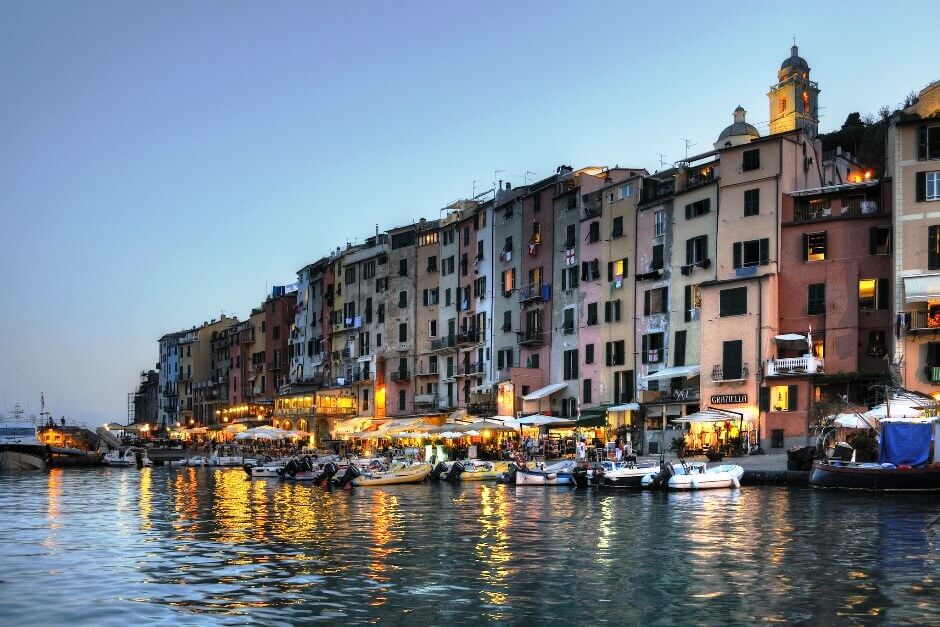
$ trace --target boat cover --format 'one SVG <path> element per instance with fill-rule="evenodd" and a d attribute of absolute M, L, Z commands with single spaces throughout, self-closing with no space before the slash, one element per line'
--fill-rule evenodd
<path fill-rule="evenodd" d="M 896 423 L 884 423 L 881 438 L 881 443 L 878 462 L 899 465 L 905 464 L 915 468 L 927 464 L 931 452 L 932 446 L 933 425 L 929 423 L 919 423 L 900 422 Z"/>

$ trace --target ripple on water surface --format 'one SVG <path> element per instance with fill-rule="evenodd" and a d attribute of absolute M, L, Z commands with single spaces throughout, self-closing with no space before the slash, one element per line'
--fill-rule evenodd
<path fill-rule="evenodd" d="M 487 485 L 417 485 L 328 493 L 304 485 L 247 479 L 241 470 L 158 468 L 146 469 L 51 470 L 48 474 L 0 475 L 0 612 L 9 623 L 28 624 L 74 622 L 275 622 L 324 621 L 438 624 L 460 621 L 524 622 L 534 619 L 570 623 L 601 619 L 614 623 L 709 624 L 797 621 L 919 623 L 940 623 L 940 604 L 936 604 L 940 526 L 926 527 L 940 512 L 940 497 L 850 495 L 798 489 L 760 488 L 680 494 L 641 493 L 605 494 L 567 489 Z"/>

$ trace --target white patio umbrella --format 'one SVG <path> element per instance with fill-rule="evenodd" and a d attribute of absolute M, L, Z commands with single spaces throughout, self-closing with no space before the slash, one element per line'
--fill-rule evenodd
<path fill-rule="evenodd" d="M 853 413 L 840 413 L 828 417 L 833 420 L 833 424 L 838 427 L 854 429 L 877 429 L 879 422 L 876 418 L 870 417 L 865 417 L 861 415 Z"/>
<path fill-rule="evenodd" d="M 923 416 L 923 409 L 902 401 L 890 401 L 890 407 L 883 403 L 876 406 L 861 415 L 867 418 L 873 418 L 880 421 L 886 418 L 890 415 L 891 418 L 915 418 Z"/>

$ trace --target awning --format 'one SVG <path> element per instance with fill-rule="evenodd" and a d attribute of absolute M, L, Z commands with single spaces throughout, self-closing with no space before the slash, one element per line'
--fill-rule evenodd
<path fill-rule="evenodd" d="M 532 401 L 541 399 L 549 396 L 567 387 L 568 383 L 558 383 L 554 384 L 550 384 L 541 388 L 522 397 L 522 401 Z"/>
<path fill-rule="evenodd" d="M 640 381 L 645 381 L 669 379 L 677 377 L 691 377 L 700 374 L 700 365 L 689 365 L 687 366 L 680 366 L 663 369 L 640 377 Z"/>
<path fill-rule="evenodd" d="M 672 419 L 671 422 L 680 423 L 713 423 L 734 421 L 738 421 L 742 419 L 739 415 L 715 409 L 706 409 L 693 413 L 680 418 Z"/>
<path fill-rule="evenodd" d="M 905 302 L 925 302 L 931 300 L 940 300 L 940 274 L 906 277 L 903 278 L 905 295 Z"/>
<path fill-rule="evenodd" d="M 521 425 L 534 426 L 542 426 L 551 424 L 566 425 L 573 425 L 574 421 L 569 419 L 551 416 L 547 416 L 539 414 L 534 414 L 520 418 L 516 422 Z"/>
<path fill-rule="evenodd" d="M 597 410 L 582 411 L 576 422 L 576 427 L 594 428 L 607 426 L 607 411 L 603 409 Z"/>
<path fill-rule="evenodd" d="M 638 403 L 626 403 L 624 404 L 616 405 L 609 408 L 608 409 L 609 412 L 638 411 L 639 411 L 640 407 Z"/>

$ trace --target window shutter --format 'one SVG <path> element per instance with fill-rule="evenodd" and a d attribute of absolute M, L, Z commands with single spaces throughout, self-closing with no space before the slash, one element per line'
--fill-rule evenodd
<path fill-rule="evenodd" d="M 928 157 L 928 130 L 926 126 L 921 126 L 918 130 L 918 160 L 926 160 Z"/>
<path fill-rule="evenodd" d="M 880 310 L 885 309 L 889 309 L 888 302 L 890 297 L 889 290 L 890 283 L 888 279 L 879 279 L 876 281 L 877 287 L 877 297 L 878 301 L 876 308 Z"/>
<path fill-rule="evenodd" d="M 759 390 L 759 411 L 763 411 L 766 412 L 770 411 L 770 389 L 766 387 L 761 387 Z"/>
<path fill-rule="evenodd" d="M 693 240 L 689 239 L 686 242 L 686 265 L 691 265 L 693 262 Z"/>
<path fill-rule="evenodd" d="M 660 313 L 668 313 L 669 310 L 668 305 L 668 287 L 662 287 L 661 290 L 661 304 Z"/>
<path fill-rule="evenodd" d="M 611 322 L 611 301 L 606 301 L 604 307 L 604 322 Z"/>
<path fill-rule="evenodd" d="M 692 215 L 692 204 L 686 204 L 685 207 L 685 215 L 686 219 L 691 219 Z"/>
<path fill-rule="evenodd" d="M 794 385 L 788 385 L 788 411 L 796 411 L 798 406 L 798 386 Z"/>
<path fill-rule="evenodd" d="M 686 340 L 687 331 L 683 330 L 680 331 L 676 331 L 675 336 L 675 345 L 673 354 L 674 356 L 674 366 L 685 366 Z"/>
<path fill-rule="evenodd" d="M 869 232 L 869 255 L 876 255 L 877 245 L 877 229 L 874 227 L 870 227 Z"/>
<path fill-rule="evenodd" d="M 578 371 L 578 349 L 571 350 L 572 358 L 572 374 L 571 378 L 575 379 L 579 376 Z"/>
<path fill-rule="evenodd" d="M 650 300 L 651 292 L 652 291 L 648 290 L 644 292 L 644 315 L 650 315 Z"/>
<path fill-rule="evenodd" d="M 586 378 L 583 382 L 583 388 L 582 401 L 585 403 L 591 403 L 591 380 Z"/>
<path fill-rule="evenodd" d="M 641 360 L 643 364 L 648 364 L 648 344 L 649 344 L 647 335 L 643 335 L 642 339 Z"/>
<path fill-rule="evenodd" d="M 940 246 L 938 246 L 938 239 L 940 239 L 940 225 L 931 225 L 928 230 L 928 269 L 933 270 L 940 269 Z"/>
<path fill-rule="evenodd" d="M 605 347 L 605 362 L 607 366 L 612 366 L 612 355 L 613 351 L 612 342 L 606 342 Z"/>
<path fill-rule="evenodd" d="M 691 315 L 691 306 L 692 286 L 687 284 L 684 288 L 684 319 L 686 322 L 690 321 Z"/>
<path fill-rule="evenodd" d="M 763 238 L 759 240 L 759 265 L 765 265 L 769 263 L 769 238 Z"/>
<path fill-rule="evenodd" d="M 581 281 L 587 281 L 589 277 L 589 266 L 588 262 L 584 261 L 581 264 Z"/>
<path fill-rule="evenodd" d="M 743 242 L 735 242 L 733 245 L 733 268 L 741 268 L 743 264 L 742 258 L 743 256 Z"/>
<path fill-rule="evenodd" d="M 926 172 L 919 172 L 915 175 L 916 181 L 915 202 L 925 202 L 926 198 Z"/>
<path fill-rule="evenodd" d="M 614 321 L 620 321 L 621 317 L 621 306 L 620 299 L 616 299 L 618 300 L 613 301 L 613 309 L 614 307 L 613 315 Z"/>
<path fill-rule="evenodd" d="M 607 280 L 611 283 L 614 279 L 614 274 L 613 270 L 614 266 L 613 262 L 608 262 L 607 267 L 607 276 L 608 274 Z"/>
<path fill-rule="evenodd" d="M 709 213 L 710 211 L 710 198 L 707 198 L 703 199 L 703 213 Z"/>
<path fill-rule="evenodd" d="M 809 250 L 808 235 L 804 233 L 802 236 L 802 261 L 806 262 L 808 259 Z"/>

